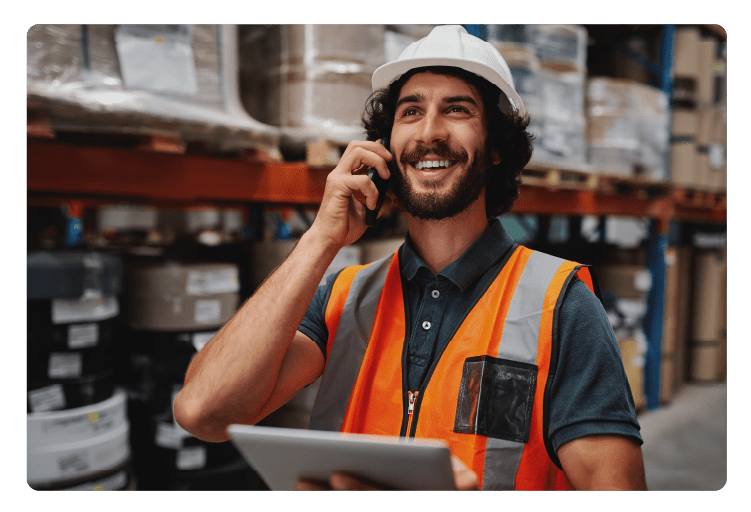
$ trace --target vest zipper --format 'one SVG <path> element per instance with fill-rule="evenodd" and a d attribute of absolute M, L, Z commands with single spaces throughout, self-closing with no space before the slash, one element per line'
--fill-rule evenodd
<path fill-rule="evenodd" d="M 414 419 L 414 412 L 417 396 L 420 392 L 414 392 L 408 391 L 408 412 L 407 410 L 408 418 L 406 430 L 406 437 L 410 437 L 410 431 L 413 419 Z"/>

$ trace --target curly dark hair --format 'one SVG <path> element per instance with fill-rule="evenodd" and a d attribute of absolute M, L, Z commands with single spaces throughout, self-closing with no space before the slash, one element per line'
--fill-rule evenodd
<path fill-rule="evenodd" d="M 510 211 L 519 194 L 520 177 L 522 170 L 531 158 L 533 136 L 527 130 L 529 123 L 529 117 L 522 117 L 515 113 L 506 115 L 497 107 L 501 93 L 499 88 L 479 76 L 460 68 L 441 66 L 414 68 L 403 75 L 388 87 L 377 90 L 368 99 L 362 120 L 367 136 L 367 140 L 374 141 L 384 137 L 390 137 L 395 115 L 396 105 L 402 87 L 410 77 L 419 72 L 427 72 L 458 77 L 477 88 L 484 104 L 485 120 L 488 134 L 485 147 L 485 155 L 491 155 L 494 150 L 501 156 L 501 162 L 497 165 L 491 165 L 487 170 L 486 197 L 486 214 L 489 219 Z"/>

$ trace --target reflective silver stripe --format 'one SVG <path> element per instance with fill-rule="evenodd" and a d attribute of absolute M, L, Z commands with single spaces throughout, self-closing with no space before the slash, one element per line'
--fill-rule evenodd
<path fill-rule="evenodd" d="M 390 255 L 375 262 L 359 271 L 354 279 L 347 297 L 326 364 L 317 396 L 311 414 L 310 429 L 319 430 L 339 431 L 343 422 L 347 406 L 365 354 L 372 330 L 379 298 L 383 289 L 390 264 L 394 255 Z"/>
<path fill-rule="evenodd" d="M 536 251 L 531 254 L 524 268 L 514 292 L 505 320 L 501 342 L 499 346 L 497 357 L 530 364 L 536 364 L 539 332 L 545 296 L 552 279 L 565 260 Z M 502 440 L 488 437 L 486 448 L 483 481 L 483 489 L 496 490 L 513 490 L 525 443 Z"/>

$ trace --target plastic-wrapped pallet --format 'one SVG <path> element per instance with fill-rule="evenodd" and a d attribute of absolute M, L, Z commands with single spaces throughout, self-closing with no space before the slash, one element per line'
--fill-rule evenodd
<path fill-rule="evenodd" d="M 226 149 L 234 146 L 251 147 L 274 151 L 278 145 L 279 131 L 250 117 L 240 104 L 237 81 L 236 27 L 228 25 L 34 25 L 27 33 L 27 88 L 30 107 L 47 112 L 53 129 L 96 131 L 135 134 L 170 134 L 217 144 Z"/>
<path fill-rule="evenodd" d="M 344 143 L 357 138 L 364 138 L 364 132 L 360 125 L 360 119 L 367 99 L 371 93 L 371 77 L 374 70 L 384 62 L 384 39 L 385 25 L 282 25 L 260 26 L 240 26 L 240 49 L 242 98 L 251 115 L 268 124 L 284 127 L 283 132 L 289 139 L 323 139 Z"/>
<path fill-rule="evenodd" d="M 588 38 L 586 28 L 576 25 L 526 25 L 527 39 L 533 44 L 543 67 L 556 72 L 573 72 L 581 74 L 586 73 L 587 49 Z"/>
<path fill-rule="evenodd" d="M 666 159 L 669 141 L 669 125 L 670 121 L 667 95 L 656 88 L 629 80 L 599 77 L 590 79 L 588 86 L 588 125 L 587 134 L 589 157 L 590 162 L 595 169 L 604 173 L 625 176 L 641 175 L 660 180 L 666 179 Z"/>
<path fill-rule="evenodd" d="M 586 31 L 583 27 L 564 25 L 488 25 L 488 40 L 499 50 L 510 67 L 516 88 L 525 104 L 530 118 L 529 130 L 535 137 L 532 163 L 583 170 L 587 169 L 585 132 L 586 126 L 585 107 Z"/>

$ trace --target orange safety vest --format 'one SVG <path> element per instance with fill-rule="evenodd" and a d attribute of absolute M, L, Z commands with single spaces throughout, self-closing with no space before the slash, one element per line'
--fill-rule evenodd
<path fill-rule="evenodd" d="M 444 439 L 453 454 L 477 474 L 481 489 L 572 489 L 547 436 L 548 414 L 547 395 L 557 364 L 557 314 L 565 289 L 576 274 L 594 291 L 587 267 L 517 245 L 494 281 L 468 314 L 442 354 L 437 356 L 421 390 L 405 390 L 405 308 L 397 254 L 366 265 L 345 268 L 335 281 L 324 317 L 328 330 L 327 361 L 312 414 L 310 428 L 352 433 Z"/>

